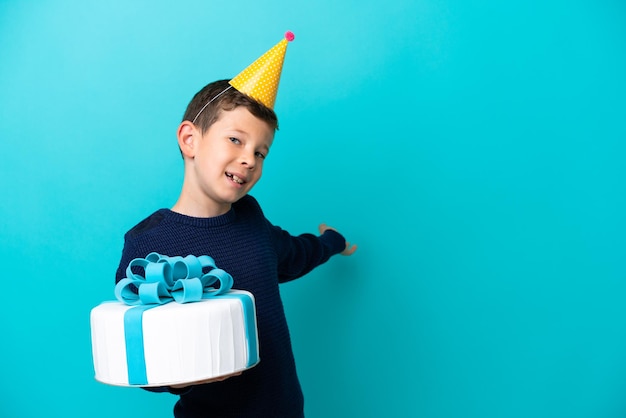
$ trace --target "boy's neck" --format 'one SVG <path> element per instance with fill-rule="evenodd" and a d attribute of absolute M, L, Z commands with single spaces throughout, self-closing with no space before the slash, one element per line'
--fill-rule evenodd
<path fill-rule="evenodd" d="M 230 210 L 232 205 L 204 205 L 200 202 L 192 201 L 181 195 L 176 203 L 171 209 L 174 212 L 191 217 L 202 218 L 210 218 L 219 216 L 225 214 Z"/>

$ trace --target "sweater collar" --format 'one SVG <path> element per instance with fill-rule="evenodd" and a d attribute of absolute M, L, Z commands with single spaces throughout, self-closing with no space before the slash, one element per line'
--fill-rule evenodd
<path fill-rule="evenodd" d="M 230 207 L 232 208 L 225 214 L 214 217 L 205 218 L 189 216 L 175 212 L 169 209 L 162 209 L 158 211 L 164 216 L 164 219 L 174 222 L 203 228 L 217 227 L 229 224 L 235 220 L 236 216 L 234 207 Z"/>

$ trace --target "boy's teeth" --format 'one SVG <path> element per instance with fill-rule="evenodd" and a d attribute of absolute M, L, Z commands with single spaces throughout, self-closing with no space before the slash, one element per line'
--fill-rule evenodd
<path fill-rule="evenodd" d="M 243 184 L 245 181 L 237 176 L 230 173 L 226 173 L 227 177 L 231 178 L 233 181 L 239 184 Z"/>

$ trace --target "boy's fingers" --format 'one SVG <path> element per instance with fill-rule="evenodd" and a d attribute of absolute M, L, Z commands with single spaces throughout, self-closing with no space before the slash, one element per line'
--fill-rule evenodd
<path fill-rule="evenodd" d="M 357 246 L 355 245 L 351 245 L 348 241 L 346 244 L 346 249 L 345 247 L 344 251 L 340 254 L 348 256 L 354 254 L 354 253 L 357 249 Z"/>

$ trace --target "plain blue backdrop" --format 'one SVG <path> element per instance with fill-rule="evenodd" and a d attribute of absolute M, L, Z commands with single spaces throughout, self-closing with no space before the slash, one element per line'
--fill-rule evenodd
<path fill-rule="evenodd" d="M 0 0 L 0 253 L 3 258 L 0 361 L 1 417 L 26 418 L 47 416 L 132 417 L 170 418 L 175 396 L 101 385 L 92 378 L 89 309 L 113 296 L 113 282 L 125 231 L 156 208 L 172 206 L 178 195 L 183 170 L 174 133 L 190 97 L 207 82 L 235 75 L 292 30 L 297 39 L 289 45 L 276 105 L 281 124 L 263 178 L 254 191 L 270 220 L 295 234 L 314 230 L 321 221 L 336 227 L 361 247 L 352 258 L 337 257 L 302 279 L 282 288 L 309 417 L 521 418 L 525 417 L 610 418 L 626 417 L 626 163 L 626 6 L 619 0 L 474 1 L 422 0 L 285 2 Z"/>

